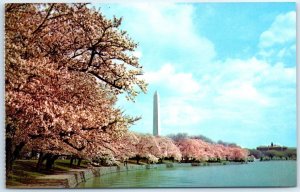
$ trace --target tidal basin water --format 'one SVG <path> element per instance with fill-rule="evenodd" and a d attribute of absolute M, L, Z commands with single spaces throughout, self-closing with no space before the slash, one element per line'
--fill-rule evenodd
<path fill-rule="evenodd" d="M 93 178 L 84 183 L 79 184 L 78 188 L 128 188 L 135 187 L 139 188 L 154 187 L 291 187 L 296 186 L 296 161 L 271 161 L 267 162 L 255 162 L 246 164 L 218 166 L 184 167 L 163 168 L 132 171 L 130 171 L 115 173 Z"/>

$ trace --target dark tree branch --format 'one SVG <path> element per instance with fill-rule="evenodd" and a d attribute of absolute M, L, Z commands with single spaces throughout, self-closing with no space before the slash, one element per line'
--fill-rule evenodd
<path fill-rule="evenodd" d="M 84 127 L 80 130 L 86 130 L 84 131 L 88 130 L 86 131 L 91 130 L 102 129 L 105 133 L 107 129 L 107 128 L 112 125 L 118 122 L 116 121 L 118 120 L 113 120 L 115 121 L 110 122 L 108 125 L 100 127 L 101 128 L 97 127 Z"/>
<path fill-rule="evenodd" d="M 87 49 L 81 52 L 76 54 L 76 53 L 78 50 L 82 50 L 84 47 L 84 45 L 79 46 L 81 47 L 75 47 L 76 50 L 74 52 L 72 58 L 71 56 L 69 60 L 71 60 L 71 59 L 83 54 L 89 50 Z M 77 45 L 76 44 L 77 37 L 76 36 L 73 42 L 73 45 Z"/>
<path fill-rule="evenodd" d="M 57 19 L 57 18 L 70 15 L 70 13 L 65 13 L 67 14 L 62 14 L 58 15 L 48 18 L 50 20 Z M 68 21 L 68 19 L 64 20 L 67 21 Z"/>
<path fill-rule="evenodd" d="M 121 90 L 124 88 L 121 86 L 115 85 L 117 84 L 112 83 L 98 75 L 98 74 L 92 71 L 87 72 L 90 74 L 91 74 L 100 80 L 101 80 L 113 87 L 118 89 Z"/>
<path fill-rule="evenodd" d="M 19 8 L 23 6 L 26 6 L 26 3 L 9 3 L 5 8 L 5 12 L 9 12 L 16 8 Z M 19 9 L 18 12 L 21 12 Z"/>
<path fill-rule="evenodd" d="M 59 135 L 60 137 L 71 136 L 75 134 L 75 132 L 73 131 L 69 131 L 71 132 L 60 132 Z"/>
<path fill-rule="evenodd" d="M 32 139 L 36 139 L 44 137 L 44 135 L 40 134 L 35 134 L 37 135 L 33 134 L 28 134 L 28 136 Z"/>
<path fill-rule="evenodd" d="M 79 4 L 75 4 L 75 6 L 77 9 L 81 9 L 85 6 L 91 3 L 77 3 Z"/>
<path fill-rule="evenodd" d="M 36 33 L 37 31 L 41 29 L 41 28 L 44 24 L 50 15 L 50 13 L 52 10 L 54 6 L 54 4 L 51 4 L 51 6 L 49 10 L 48 11 L 46 16 L 42 22 L 37 28 L 37 29 L 34 30 L 32 34 Z"/>
<path fill-rule="evenodd" d="M 63 142 L 67 144 L 73 148 L 79 151 L 81 151 L 86 147 L 84 146 L 78 147 L 69 142 L 68 139 L 63 139 Z"/>
<path fill-rule="evenodd" d="M 92 63 L 96 53 L 95 50 L 96 49 L 92 47 L 91 49 L 92 51 L 90 59 L 86 68 L 86 69 L 91 66 Z"/>
<path fill-rule="evenodd" d="M 70 70 L 81 72 L 84 72 L 92 75 L 98 79 L 102 81 L 103 81 L 111 86 L 120 90 L 124 89 L 123 88 L 123 86 L 119 86 L 105 79 L 96 73 L 97 72 L 92 71 L 88 71 L 88 67 L 90 67 L 88 66 L 86 67 L 85 67 L 81 69 L 71 68 L 73 67 L 68 67 L 69 71 Z"/>
<path fill-rule="evenodd" d="M 112 27 L 110 26 L 104 28 L 101 36 L 96 43 L 93 44 L 92 47 L 96 47 L 102 40 L 105 35 L 107 30 Z"/>
<path fill-rule="evenodd" d="M 12 3 L 7 6 L 6 7 L 5 12 L 9 12 L 13 9 L 13 5 L 15 4 Z"/>

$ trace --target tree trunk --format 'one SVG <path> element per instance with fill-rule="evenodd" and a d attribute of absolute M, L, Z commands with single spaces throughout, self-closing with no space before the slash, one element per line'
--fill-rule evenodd
<path fill-rule="evenodd" d="M 22 149 L 25 145 L 25 142 L 20 142 L 18 145 L 17 144 L 13 153 L 13 161 L 20 157 L 20 153 Z"/>
<path fill-rule="evenodd" d="M 12 170 L 14 161 L 18 158 L 19 158 L 21 150 L 25 146 L 25 142 L 20 142 L 17 146 L 16 144 L 14 151 L 13 149 L 12 138 L 8 138 L 7 136 L 6 141 L 6 147 L 5 145 L 6 151 L 6 176 L 7 178 L 9 174 Z"/>
<path fill-rule="evenodd" d="M 80 166 L 82 159 L 83 158 L 79 158 L 78 161 L 77 166 Z"/>
<path fill-rule="evenodd" d="M 73 163 L 74 159 L 72 155 L 70 161 L 70 168 L 72 168 Z"/>
<path fill-rule="evenodd" d="M 163 163 L 163 158 L 160 158 L 160 163 Z"/>
<path fill-rule="evenodd" d="M 11 174 L 13 162 L 12 144 L 12 139 L 10 138 L 6 138 L 6 178 L 8 178 L 9 174 L 10 172 Z"/>
<path fill-rule="evenodd" d="M 51 170 L 53 167 L 55 160 L 60 156 L 56 155 L 50 154 L 49 155 L 46 162 L 46 170 Z"/>
<path fill-rule="evenodd" d="M 5 147 L 6 153 L 6 178 L 8 178 L 9 174 L 12 170 L 13 160 L 13 147 L 12 149 L 13 142 L 11 137 L 8 136 L 13 134 L 13 128 L 8 124 L 7 123 L 5 127 L 6 137 L 6 143 Z"/>
<path fill-rule="evenodd" d="M 48 157 L 46 161 L 46 170 L 49 171 L 52 167 L 53 162 L 52 161 L 52 157 Z"/>
<path fill-rule="evenodd" d="M 44 156 L 43 152 L 40 152 L 39 155 L 38 162 L 36 168 L 38 172 L 41 170 L 41 167 L 44 160 Z"/>
<path fill-rule="evenodd" d="M 30 159 L 36 159 L 37 153 L 37 151 L 33 150 L 32 150 L 31 154 Z"/>

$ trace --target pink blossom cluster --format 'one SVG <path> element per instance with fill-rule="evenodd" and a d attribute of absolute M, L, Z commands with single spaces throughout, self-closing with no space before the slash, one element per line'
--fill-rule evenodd
<path fill-rule="evenodd" d="M 216 144 L 208 143 L 200 139 L 195 139 L 187 138 L 181 139 L 177 141 L 173 141 L 171 138 L 159 136 L 145 135 L 137 134 L 129 132 L 124 136 L 118 146 L 119 156 L 122 156 L 122 158 L 132 158 L 138 156 L 142 158 L 152 159 L 159 158 L 157 159 L 172 158 L 179 161 L 182 160 L 207 161 L 219 161 L 223 160 L 234 161 L 242 161 L 247 159 L 249 153 L 248 150 L 242 148 L 237 146 L 225 146 L 220 144 Z"/>
<path fill-rule="evenodd" d="M 186 139 L 181 139 L 178 141 L 176 143 L 182 155 L 183 159 L 191 159 L 200 161 L 204 161 L 213 160 L 213 161 L 222 160 L 239 161 L 248 159 L 247 158 L 249 153 L 248 150 L 235 146 L 226 146 L 219 144 L 213 144 L 205 142 L 200 139 L 196 139 L 184 138 Z"/>

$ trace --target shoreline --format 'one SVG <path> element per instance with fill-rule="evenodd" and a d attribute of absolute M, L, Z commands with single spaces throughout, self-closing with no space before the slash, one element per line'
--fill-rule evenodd
<path fill-rule="evenodd" d="M 224 163 L 174 163 L 156 164 L 138 165 L 130 164 L 126 166 L 119 166 L 101 167 L 97 167 L 82 169 L 72 169 L 65 173 L 61 174 L 49 175 L 41 176 L 33 180 L 31 184 L 27 184 L 15 186 L 6 185 L 6 188 L 13 189 L 24 189 L 33 188 L 37 189 L 48 188 L 76 188 L 80 183 L 85 182 L 90 179 L 94 177 L 100 177 L 103 175 L 111 174 L 128 171 L 144 170 L 149 169 L 174 168 L 172 167 L 207 166 L 216 166 L 231 165 L 246 164 L 246 162 L 228 162 Z"/>

